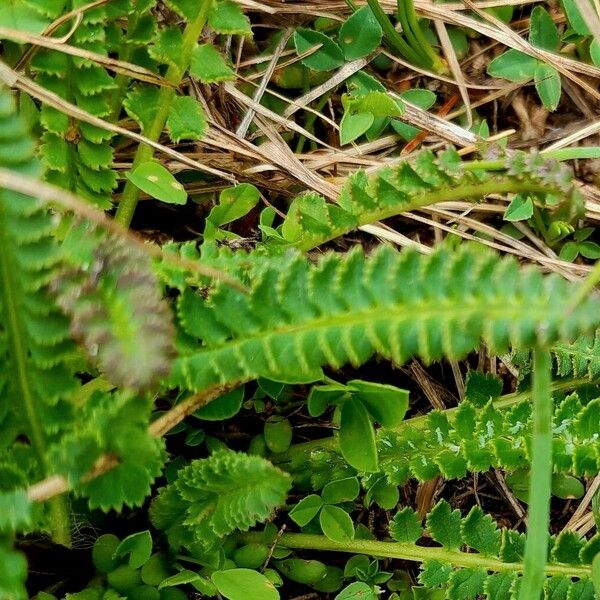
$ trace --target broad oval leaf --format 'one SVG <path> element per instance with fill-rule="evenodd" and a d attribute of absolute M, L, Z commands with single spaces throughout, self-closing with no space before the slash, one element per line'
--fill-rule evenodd
<path fill-rule="evenodd" d="M 223 571 L 217 571 L 212 574 L 211 578 L 219 593 L 230 600 L 247 600 L 250 598 L 253 600 L 279 600 L 280 596 L 272 582 L 267 577 L 254 570 L 237 568 L 239 569 L 230 569 Z"/>
<path fill-rule="evenodd" d="M 323 502 L 319 496 L 315 494 L 311 494 L 300 500 L 289 513 L 289 516 L 298 526 L 303 527 L 309 523 L 317 514 L 323 505 Z"/>
<path fill-rule="evenodd" d="M 368 6 L 364 6 L 351 15 L 348 19 L 342 26 L 339 33 L 339 43 L 346 60 L 354 60 L 366 56 L 375 50 L 379 46 L 382 36 L 382 29 L 370 8 Z"/>
<path fill-rule="evenodd" d="M 115 559 L 129 555 L 128 563 L 130 567 L 136 569 L 142 566 L 151 557 L 153 543 L 150 531 L 146 530 L 141 532 L 135 533 L 123 539 L 114 552 L 113 557 Z"/>
<path fill-rule="evenodd" d="M 332 481 L 326 484 L 321 492 L 321 496 L 324 503 L 329 504 L 337 504 L 354 500 L 358 497 L 360 490 L 360 485 L 358 479 L 355 477 L 349 477 Z"/>
<path fill-rule="evenodd" d="M 355 140 L 368 131 L 374 120 L 373 114 L 366 112 L 360 112 L 353 114 L 346 112 L 343 116 L 340 122 L 340 128 L 339 132 L 340 138 L 340 144 L 343 146 Z"/>
<path fill-rule="evenodd" d="M 221 396 L 195 412 L 194 416 L 203 420 L 210 421 L 219 421 L 231 418 L 237 414 L 241 408 L 244 397 L 245 386 L 241 386 Z"/>
<path fill-rule="evenodd" d="M 332 541 L 342 543 L 350 541 L 354 538 L 355 533 L 354 526 L 352 519 L 348 513 L 340 507 L 332 505 L 325 505 L 321 510 L 319 517 L 319 522 L 324 535 Z"/>
<path fill-rule="evenodd" d="M 166 168 L 154 161 L 148 161 L 140 164 L 134 171 L 126 173 L 127 179 L 144 192 L 156 199 L 169 204 L 184 205 L 187 201 L 187 194 L 184 188 Z"/>

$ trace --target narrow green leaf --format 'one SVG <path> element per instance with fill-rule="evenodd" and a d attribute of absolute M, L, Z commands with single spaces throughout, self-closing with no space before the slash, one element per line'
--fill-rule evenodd
<path fill-rule="evenodd" d="M 148 161 L 141 164 L 133 171 L 126 173 L 126 177 L 138 188 L 152 197 L 165 203 L 183 205 L 187 202 L 187 193 L 183 187 L 167 169 L 158 163 L 153 161 Z"/>
<path fill-rule="evenodd" d="M 561 78 L 559 72 L 553 67 L 540 61 L 535 67 L 534 76 L 535 86 L 538 94 L 545 108 L 553 112 L 558 106 L 561 95 Z"/>
<path fill-rule="evenodd" d="M 357 399 L 351 398 L 342 403 L 341 412 L 339 438 L 340 448 L 344 459 L 352 466 L 360 471 L 369 472 L 376 472 L 378 468 L 378 461 L 374 430 L 367 411 L 362 403 Z"/>

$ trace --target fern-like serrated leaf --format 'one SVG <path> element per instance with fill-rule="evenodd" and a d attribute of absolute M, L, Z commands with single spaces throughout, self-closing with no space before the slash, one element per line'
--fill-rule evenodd
<path fill-rule="evenodd" d="M 503 170 L 489 172 L 479 169 L 466 167 L 455 150 L 446 150 L 437 155 L 426 149 L 412 159 L 379 169 L 369 176 L 362 170 L 351 175 L 346 181 L 336 203 L 329 203 L 322 197 L 312 192 L 299 196 L 292 202 L 281 229 L 283 237 L 289 244 L 307 250 L 344 234 L 358 227 L 437 202 L 469 198 L 480 200 L 490 193 L 526 192 L 558 212 L 563 220 L 571 220 L 581 213 L 583 207 L 581 194 L 574 187 L 572 174 L 568 167 L 556 161 L 546 159 L 539 155 L 519 152 L 506 159 Z M 561 205 L 556 207 L 556 195 L 563 199 Z"/>
<path fill-rule="evenodd" d="M 41 122 L 45 130 L 42 138 L 41 153 L 46 165 L 48 181 L 73 192 L 106 210 L 112 206 L 111 195 L 118 182 L 113 166 L 113 151 L 109 141 L 112 135 L 87 124 L 79 124 L 47 105 L 41 108 Z M 32 59 L 31 68 L 37 75 L 37 82 L 61 97 L 97 117 L 107 117 L 111 112 L 109 95 L 116 87 L 114 80 L 103 67 L 88 60 L 72 57 L 58 51 L 40 49 Z M 83 49 L 102 54 L 107 54 L 105 29 L 107 16 L 104 6 L 82 13 L 82 20 L 70 39 L 71 43 Z M 70 0 L 65 8 L 78 8 L 78 3 Z"/>
<path fill-rule="evenodd" d="M 220 284 L 206 297 L 190 292 L 182 295 L 179 304 L 179 321 L 188 335 L 203 340 L 194 353 L 187 344 L 174 368 L 173 382 L 197 390 L 217 384 L 260 377 L 291 383 L 314 382 L 322 377 L 321 366 L 328 365 L 338 368 L 348 362 L 359 366 L 376 353 L 399 364 L 416 355 L 428 362 L 444 357 L 462 358 L 483 340 L 495 352 L 503 352 L 510 345 L 521 347 L 571 338 L 594 327 L 600 318 L 596 299 L 589 299 L 571 314 L 567 310 L 574 289 L 559 277 L 543 277 L 533 269 L 520 270 L 516 262 L 466 245 L 456 253 L 443 247 L 427 257 L 410 251 L 399 253 L 385 246 L 367 258 L 359 249 L 343 257 L 327 254 L 315 266 L 305 257 L 292 253 L 281 257 L 239 256 L 243 283 L 250 287 L 248 294 Z"/>
<path fill-rule="evenodd" d="M 157 528 L 165 530 L 173 547 L 209 547 L 226 535 L 237 529 L 244 531 L 268 518 L 276 508 L 283 504 L 291 484 L 289 476 L 258 456 L 250 456 L 229 451 L 218 451 L 206 459 L 196 460 L 180 471 L 175 482 L 160 490 L 150 509 L 150 515 L 153 523 Z"/>
<path fill-rule="evenodd" d="M 557 375 L 564 377 L 570 376 L 575 377 L 587 377 L 594 379 L 600 377 L 600 329 L 592 336 L 579 336 L 574 343 L 558 343 L 553 346 L 552 351 L 556 359 Z"/>

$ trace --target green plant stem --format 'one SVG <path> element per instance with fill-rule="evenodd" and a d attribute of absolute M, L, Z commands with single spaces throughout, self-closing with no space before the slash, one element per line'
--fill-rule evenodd
<path fill-rule="evenodd" d="M 454 187 L 450 187 L 419 195 L 407 203 L 393 206 L 387 206 L 378 210 L 366 212 L 358 218 L 358 223 L 351 227 L 341 227 L 337 229 L 330 235 L 319 240 L 318 246 L 339 237 L 358 227 L 395 216 L 410 211 L 441 202 L 464 200 L 471 198 L 480 198 L 492 194 L 528 192 L 547 192 L 554 191 L 549 186 L 545 186 L 538 182 L 528 181 L 516 181 L 512 178 L 492 180 L 481 183 Z M 302 238 L 297 246 L 301 251 L 309 251 L 315 247 L 313 240 L 303 241 Z"/>
<path fill-rule="evenodd" d="M 535 600 L 541 597 L 548 551 L 550 499 L 551 495 L 552 461 L 552 420 L 551 359 L 550 352 L 546 349 L 537 346 L 533 353 L 533 388 L 532 392 L 533 408 L 532 457 L 531 467 L 527 534 L 524 558 L 524 574 L 518 600 Z"/>
<path fill-rule="evenodd" d="M 398 52 L 402 56 L 417 66 L 428 68 L 428 66 L 422 59 L 406 42 L 400 34 L 396 30 L 390 20 L 381 7 L 378 0 L 367 0 L 368 4 L 381 27 L 385 38 L 392 48 Z"/>
<path fill-rule="evenodd" d="M 200 4 L 196 18 L 186 26 L 183 36 L 183 50 L 179 65 L 170 65 L 165 76 L 166 80 L 170 82 L 175 87 L 163 87 L 160 91 L 154 118 L 148 130 L 144 132 L 145 136 L 152 141 L 158 141 L 163 131 L 173 102 L 177 92 L 175 88 L 179 86 L 189 66 L 193 50 L 201 34 L 206 22 L 211 4 L 211 0 L 199 0 Z M 115 217 L 116 221 L 126 227 L 130 226 L 138 201 L 140 190 L 128 180 L 125 186 Z M 132 166 L 132 170 L 136 169 L 139 165 L 151 159 L 154 154 L 154 149 L 147 145 L 143 144 L 138 147 Z"/>
<path fill-rule="evenodd" d="M 476 568 L 499 572 L 522 572 L 524 568 L 523 563 L 509 563 L 477 553 L 469 553 L 437 547 L 425 547 L 407 543 L 391 542 L 357 539 L 342 543 L 332 541 L 327 537 L 319 535 L 296 533 L 283 533 L 277 540 L 278 544 L 285 548 L 340 552 L 420 562 L 434 560 L 457 567 Z M 574 566 L 563 564 L 547 564 L 545 570 L 546 575 L 562 575 L 568 577 L 589 577 L 591 573 L 591 566 Z M 265 543 L 263 532 L 239 533 L 234 537 L 242 543 Z M 527 600 L 533 600 L 534 596 L 530 596 Z"/>
<path fill-rule="evenodd" d="M 444 70 L 444 66 L 441 60 L 425 36 L 418 21 L 414 5 L 412 0 L 398 0 L 397 5 L 398 9 L 397 12 L 404 32 L 411 46 L 415 51 L 424 56 L 429 64 L 429 68 L 433 69 L 435 72 L 440 73 Z"/>
<path fill-rule="evenodd" d="M 270 460 L 275 464 L 281 464 L 290 462 L 303 454 L 308 454 L 317 449 L 326 449 L 337 450 L 339 446 L 337 438 L 329 437 L 293 445 L 284 453 L 273 455 Z M 505 409 L 530 400 L 532 396 L 532 390 L 522 392 L 507 394 L 494 401 L 493 406 L 497 409 Z M 579 387 L 593 383 L 588 377 L 563 381 L 551 382 L 551 392 L 569 391 Z M 383 430 L 388 431 L 401 432 L 406 429 L 419 430 L 424 428 L 427 424 L 428 414 L 424 414 L 406 420 L 396 427 Z M 450 423 L 454 421 L 458 408 L 454 407 L 443 411 Z"/>

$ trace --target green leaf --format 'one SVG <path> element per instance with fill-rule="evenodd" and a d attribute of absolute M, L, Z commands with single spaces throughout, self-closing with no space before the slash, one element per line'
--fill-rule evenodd
<path fill-rule="evenodd" d="M 219 203 L 212 209 L 207 218 L 207 226 L 204 234 L 206 239 L 221 239 L 221 232 L 216 231 L 222 226 L 238 219 L 249 213 L 258 203 L 260 199 L 260 191 L 254 186 L 247 183 L 243 183 L 238 185 L 224 189 L 219 196 Z"/>
<path fill-rule="evenodd" d="M 548 12 L 543 7 L 538 5 L 532 10 L 530 20 L 530 26 L 529 41 L 533 46 L 554 52 L 558 50 L 560 43 L 560 35 L 552 18 Z"/>
<path fill-rule="evenodd" d="M 159 90 L 156 86 L 139 85 L 128 93 L 123 103 L 126 112 L 140 125 L 142 132 L 147 132 L 150 128 L 154 118 L 159 100 Z"/>
<path fill-rule="evenodd" d="M 350 477 L 332 481 L 325 485 L 321 493 L 321 498 L 325 504 L 338 504 L 355 500 L 358 496 L 360 491 L 360 485 L 358 479 L 355 477 Z"/>
<path fill-rule="evenodd" d="M 361 401 L 373 419 L 375 421 L 384 427 L 392 428 L 398 426 L 403 420 L 408 407 L 409 397 L 408 391 L 400 389 L 394 386 L 386 384 L 380 384 L 358 380 L 352 380 L 348 382 L 348 386 L 352 391 L 353 395 Z"/>
<path fill-rule="evenodd" d="M 484 373 L 477 371 L 471 370 L 467 373 L 465 385 L 465 399 L 472 403 L 474 406 L 482 408 L 491 400 L 497 399 L 500 395 L 502 391 L 503 383 L 501 379 L 491 373 Z"/>
<path fill-rule="evenodd" d="M 281 453 L 287 451 L 290 446 L 293 434 L 293 430 L 289 420 L 283 417 L 274 415 L 265 421 L 263 433 L 266 445 L 272 453 Z"/>
<path fill-rule="evenodd" d="M 591 573 L 592 577 L 592 581 L 596 595 L 600 597 L 600 552 L 594 558 L 592 562 L 592 571 Z"/>
<path fill-rule="evenodd" d="M 113 557 L 115 559 L 129 555 L 128 563 L 130 567 L 136 569 L 144 565 L 151 555 L 153 544 L 151 535 L 149 531 L 145 530 L 131 535 L 122 540 L 114 552 Z"/>
<path fill-rule="evenodd" d="M 243 385 L 221 396 L 195 412 L 194 416 L 200 419 L 208 421 L 221 421 L 231 418 L 237 414 L 241 408 L 243 402 L 245 389 Z"/>
<path fill-rule="evenodd" d="M 389 524 L 389 531 L 392 538 L 398 542 L 413 544 L 422 536 L 422 532 L 421 519 L 417 513 L 410 507 L 406 507 L 397 513 Z"/>
<path fill-rule="evenodd" d="M 328 406 L 343 398 L 348 392 L 347 387 L 340 384 L 336 384 L 334 385 L 314 386 L 312 387 L 307 400 L 308 411 L 311 417 L 319 417 L 327 410 Z"/>
<path fill-rule="evenodd" d="M 14 551 L 1 542 L 0 547 L 0 597 L 4 600 L 24 600 L 29 597 L 25 588 L 25 583 L 27 575 L 27 561 L 24 555 L 19 552 Z"/>
<path fill-rule="evenodd" d="M 557 497 L 563 499 L 574 499 L 581 498 L 585 493 L 585 488 L 582 482 L 578 479 L 570 475 L 563 473 L 554 473 L 552 476 L 552 494 Z"/>
<path fill-rule="evenodd" d="M 434 560 L 424 561 L 419 577 L 419 582 L 429 588 L 435 588 L 445 585 L 448 581 L 453 570 L 451 565 Z"/>
<path fill-rule="evenodd" d="M 525 82 L 533 79 L 535 70 L 538 63 L 536 59 L 515 49 L 511 49 L 490 62 L 487 69 L 488 74 L 493 77 L 503 78 L 513 82 Z"/>
<path fill-rule="evenodd" d="M 267 577 L 252 569 L 237 569 L 230 569 L 223 571 L 216 571 L 212 573 L 211 578 L 219 593 L 230 600 L 247 600 L 250 598 L 258 600 L 279 600 L 280 596 L 272 582 Z"/>
<path fill-rule="evenodd" d="M 566 15 L 570 25 L 577 34 L 583 36 L 588 36 L 592 33 L 589 28 L 578 7 L 576 0 L 561 0 L 561 4 Z"/>
<path fill-rule="evenodd" d="M 235 80 L 236 76 L 234 71 L 229 67 L 224 58 L 217 48 L 213 44 L 204 43 L 196 46 L 193 50 L 190 69 L 190 73 L 197 78 L 203 83 L 208 84 L 231 80 Z"/>
<path fill-rule="evenodd" d="M 198 0 L 165 0 L 165 4 L 170 8 L 186 19 L 188 21 L 193 21 L 198 15 L 199 10 L 202 5 Z"/>
<path fill-rule="evenodd" d="M 560 259 L 568 262 L 572 262 L 579 254 L 579 244 L 569 241 L 564 244 L 560 251 L 559 256 Z"/>
<path fill-rule="evenodd" d="M 353 114 L 345 112 L 340 122 L 340 131 L 339 129 L 340 143 L 343 146 L 355 140 L 365 133 L 371 126 L 373 124 L 374 118 L 371 113 L 364 112 L 360 112 Z"/>
<path fill-rule="evenodd" d="M 315 494 L 311 494 L 299 501 L 289 513 L 289 516 L 298 526 L 303 527 L 309 523 L 317 514 L 323 505 L 321 498 Z"/>
<path fill-rule="evenodd" d="M 340 593 L 335 596 L 335 600 L 378 600 L 378 596 L 368 584 L 358 581 L 352 583 L 343 589 Z"/>
<path fill-rule="evenodd" d="M 344 56 L 339 46 L 329 37 L 323 33 L 308 29 L 302 28 L 298 28 L 294 34 L 294 41 L 296 52 L 300 55 L 305 53 L 318 46 L 320 46 L 316 51 L 302 60 L 302 64 L 312 70 L 319 71 L 327 71 L 332 70 L 340 66 L 344 63 Z"/>
<path fill-rule="evenodd" d="M 454 570 L 450 576 L 447 598 L 451 600 L 475 600 L 479 595 L 483 593 L 484 588 L 484 584 L 487 574 L 484 569 L 470 568 Z"/>
<path fill-rule="evenodd" d="M 160 164 L 154 161 L 147 161 L 139 165 L 135 170 L 126 173 L 126 177 L 138 188 L 152 197 L 165 203 L 183 205 L 187 202 L 187 194 L 184 188 L 167 169 Z"/>
<path fill-rule="evenodd" d="M 36 34 L 41 34 L 50 21 L 36 11 L 18 1 L 10 0 L 7 2 L 3 2 L 0 8 L 0 23 L 5 27 L 19 31 Z"/>
<path fill-rule="evenodd" d="M 208 21 L 209 26 L 217 33 L 229 35 L 251 35 L 252 33 L 249 19 L 244 13 L 240 5 L 232 1 L 225 0 L 214 3 L 209 14 Z"/>
<path fill-rule="evenodd" d="M 355 398 L 350 398 L 342 404 L 341 411 L 339 438 L 340 449 L 345 460 L 356 469 L 365 472 L 376 472 L 378 468 L 378 461 L 374 430 L 368 413 L 362 402 Z"/>
<path fill-rule="evenodd" d="M 497 527 L 491 516 L 484 513 L 478 506 L 474 506 L 463 520 L 461 524 L 461 532 L 464 542 L 470 547 L 483 554 L 494 556 L 498 554 L 500 547 L 500 532 Z"/>
<path fill-rule="evenodd" d="M 459 510 L 453 510 L 448 502 L 444 500 L 440 500 L 428 514 L 426 520 L 427 527 L 433 539 L 447 548 L 452 550 L 460 548 L 463 544 L 463 540 L 461 532 L 461 516 Z"/>
<path fill-rule="evenodd" d="M 531 196 L 524 196 L 520 194 L 516 194 L 511 201 L 506 210 L 503 216 L 505 221 L 513 222 L 526 220 L 532 217 L 534 208 Z"/>
<path fill-rule="evenodd" d="M 354 526 L 352 519 L 346 511 L 340 507 L 332 505 L 324 505 L 319 514 L 319 522 L 324 535 L 331 540 L 337 542 L 342 543 L 350 541 L 354 538 L 355 533 Z"/>
<path fill-rule="evenodd" d="M 32 517 L 31 513 L 32 507 L 31 501 L 28 498 L 26 490 L 20 489 L 15 490 L 0 492 L 0 533 L 6 533 L 11 534 L 26 529 L 30 526 Z"/>
<path fill-rule="evenodd" d="M 180 62 L 183 51 L 183 35 L 179 27 L 167 27 L 160 30 L 154 39 L 154 44 L 148 47 L 148 52 L 151 57 L 159 63 L 163 63 L 171 66 L 178 67 Z"/>
<path fill-rule="evenodd" d="M 173 549 L 193 545 L 208 548 L 236 529 L 245 531 L 258 522 L 266 520 L 275 508 L 283 504 L 290 486 L 290 477 L 259 456 L 251 456 L 226 450 L 216 450 L 209 458 L 196 460 L 186 467 L 179 470 L 177 479 L 166 487 L 161 489 L 150 507 L 150 517 L 154 526 L 166 532 Z"/>
<path fill-rule="evenodd" d="M 174 587 L 191 583 L 202 580 L 203 579 L 201 575 L 193 571 L 189 570 L 183 570 L 178 573 L 167 578 L 160 582 L 158 586 L 159 590 L 166 588 Z"/>
<path fill-rule="evenodd" d="M 594 65 L 599 66 L 600 64 L 600 40 L 594 38 L 590 45 L 590 56 Z"/>
<path fill-rule="evenodd" d="M 540 61 L 537 64 L 534 73 L 535 86 L 538 94 L 545 108 L 553 112 L 558 106 L 561 95 L 561 78 L 559 73 L 555 68 Z"/>
<path fill-rule="evenodd" d="M 359 9 L 349 17 L 347 21 L 341 27 L 339 33 L 339 44 L 344 54 L 345 59 L 350 61 L 358 59 L 368 55 L 378 47 L 381 41 L 382 35 L 382 29 L 369 7 L 366 6 Z"/>
<path fill-rule="evenodd" d="M 175 143 L 179 143 L 182 139 L 199 140 L 204 136 L 207 130 L 207 121 L 203 110 L 198 101 L 189 96 L 177 96 L 172 103 L 168 118 L 166 123 L 170 138 Z"/>
<path fill-rule="evenodd" d="M 404 111 L 400 102 L 391 97 L 389 94 L 379 91 L 370 91 L 365 95 L 351 103 L 352 110 L 355 111 L 371 113 L 375 117 L 394 117 L 401 116 Z"/>
<path fill-rule="evenodd" d="M 600 245 L 591 241 L 587 240 L 580 243 L 579 246 L 579 250 L 580 254 L 586 258 L 593 260 L 597 260 L 600 256 Z"/>

